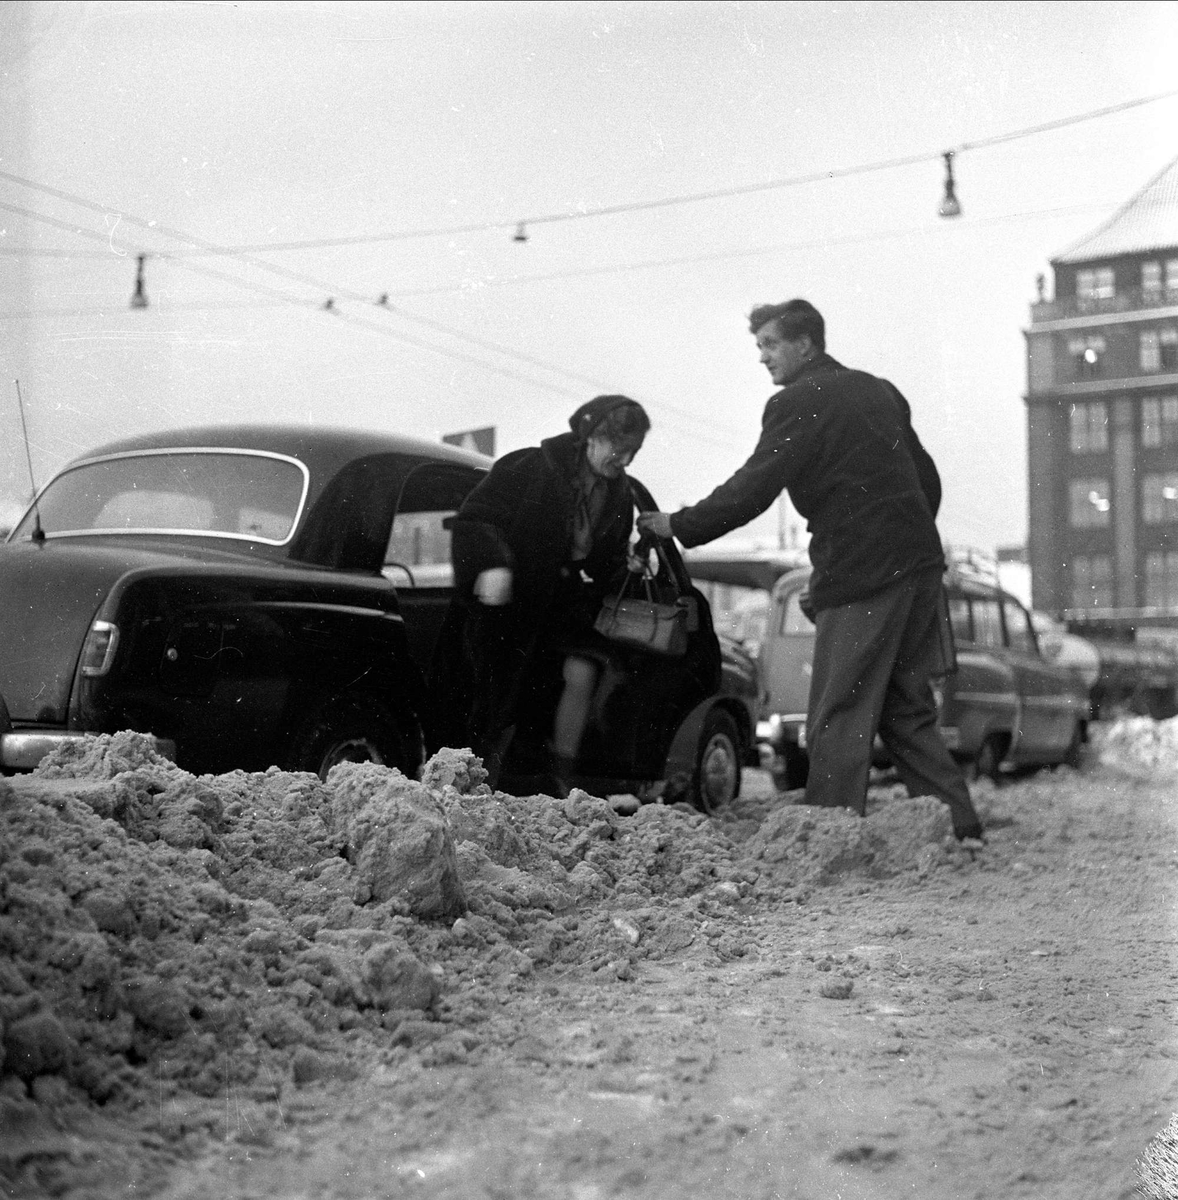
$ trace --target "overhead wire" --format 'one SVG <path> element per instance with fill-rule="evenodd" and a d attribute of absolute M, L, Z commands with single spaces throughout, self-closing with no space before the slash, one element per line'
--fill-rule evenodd
<path fill-rule="evenodd" d="M 841 168 L 832 168 L 748 184 L 669 196 L 518 217 L 380 233 L 285 242 L 226 245 L 192 242 L 199 250 L 186 256 L 212 255 L 231 256 L 252 253 L 323 248 L 429 238 L 526 227 L 660 209 L 777 190 L 943 160 L 946 150 L 920 152 Z M 964 141 L 948 150 L 955 156 L 1109 116 L 1178 96 L 1178 87 L 990 136 Z M 0 179 L 33 187 L 29 180 L 0 169 Z M 66 195 L 41 187 L 51 194 Z"/>
<path fill-rule="evenodd" d="M 247 246 L 220 246 L 169 227 L 121 212 L 119 217 L 156 235 L 195 246 L 199 255 L 231 256 L 243 264 L 325 291 L 331 296 L 322 307 L 341 315 L 333 306 L 336 293 L 360 303 L 372 302 L 370 297 L 347 288 L 335 288 L 309 275 L 250 257 L 251 253 L 367 243 L 514 227 L 518 239 L 526 226 L 641 211 L 749 194 L 897 168 L 944 157 L 944 150 L 901 156 L 885 160 L 720 189 L 515 219 L 376 235 Z M 987 137 L 960 143 L 951 153 L 957 154 L 996 145 L 1107 116 L 1178 95 L 1177 88 Z M 592 378 L 432 320 L 385 305 L 386 312 L 503 356 L 595 386 L 607 386 Z M 570 394 L 566 388 L 545 384 L 471 356 L 449 351 L 352 316 L 350 321 L 410 344 L 507 374 L 548 390 Z M 109 215 L 114 211 L 110 207 L 0 169 L 0 179 Z M 193 265 L 179 261 L 197 255 L 175 251 L 154 251 L 150 256 L 169 259 L 193 271 Z M 80 234 L 83 230 L 26 211 L 26 215 L 45 220 Z M 220 275 L 233 284 L 274 292 L 232 277 Z M 275 292 L 284 302 L 310 304 Z M 18 208 L 0 202 L 0 207 L 16 212 Z M 113 247 L 113 229 L 104 238 Z M 736 256 L 730 253 L 696 258 Z"/>
<path fill-rule="evenodd" d="M 385 305 L 387 311 L 409 321 L 494 352 L 593 386 L 604 386 L 600 382 L 582 374 L 430 319 Z M 372 296 L 243 254 L 234 254 L 237 261 L 261 271 L 279 276 L 315 289 L 324 296 L 345 298 L 361 303 L 372 304 Z M 206 247 L 210 244 L 195 236 L 131 214 L 119 212 L 121 220 L 156 235 L 193 245 Z M 111 207 L 31 180 L 18 179 L 23 186 L 51 195 L 58 199 L 108 215 L 114 211 Z M 65 222 L 35 214 L 29 210 L 0 201 L 0 208 L 76 232 L 81 232 Z M 172 260 L 186 269 L 194 269 L 182 256 L 169 251 L 147 251 L 150 257 Z M 113 232 L 108 235 L 97 234 L 99 240 L 113 239 Z M 19 179 L 0 170 L 0 178 Z"/>
<path fill-rule="evenodd" d="M 446 348 L 345 311 L 332 304 L 327 310 L 332 317 L 411 346 L 450 358 L 564 397 L 579 399 L 581 394 L 561 385 L 541 380 L 463 352 Z M 382 306 L 382 310 L 420 323 L 443 333 L 553 372 L 573 377 L 603 390 L 610 390 L 611 385 L 591 378 L 431 320 L 414 316 L 391 306 Z M 150 257 L 172 262 L 181 269 L 266 294 L 285 304 L 320 311 L 325 308 L 321 298 L 311 299 L 296 297 L 263 284 L 248 281 L 220 270 L 175 257 L 169 251 L 152 251 Z M 134 251 L 115 246 L 110 233 L 102 233 L 0 200 L 0 209 L 57 227 L 86 238 L 110 243 L 113 253 L 130 257 Z M 344 288 L 335 288 L 322 281 L 300 278 L 299 274 L 242 256 L 239 260 L 264 271 L 268 270 L 316 286 L 320 291 L 353 298 L 372 306 L 371 298 Z M 191 244 L 199 239 L 128 214 L 120 214 L 130 223 Z M 660 401 L 643 398 L 644 404 L 670 414 L 714 429 L 715 425 L 704 418 Z M 729 448 L 738 446 L 734 440 L 715 436 L 713 432 L 687 434 L 683 435 Z M 78 196 L 75 201 L 109 215 L 111 210 Z M 50 188 L 61 199 L 70 199 L 69 195 Z"/>
<path fill-rule="evenodd" d="M 613 385 L 513 349 L 386 304 L 379 309 L 457 339 L 605 391 L 611 390 Z M 447 349 L 343 312 L 332 303 L 328 311 L 334 316 L 410 345 L 465 362 L 559 395 L 576 398 L 581 394 L 564 387 L 531 377 L 461 352 Z M 198 265 L 169 251 L 150 251 L 149 257 L 170 261 L 182 269 L 252 289 L 307 308 L 324 308 L 322 300 L 297 298 L 263 285 L 245 281 L 212 267 Z M 235 260 L 262 271 L 272 273 L 312 287 L 332 299 L 339 296 L 372 306 L 372 296 L 342 287 L 244 255 L 236 255 Z M 0 208 L 95 240 L 109 242 L 114 249 L 113 232 L 104 233 L 82 229 L 73 224 L 0 200 Z M 200 244 L 200 238 L 130 214 L 120 213 L 122 221 L 189 244 Z M 113 210 L 108 206 L 30 181 L 22 181 L 26 186 L 107 215 Z M 642 401 L 662 411 L 713 429 L 714 425 L 706 419 L 655 399 Z M 698 433 L 691 436 L 722 446 L 736 446 L 733 440 L 715 437 L 714 433 Z M 128 256 L 135 251 L 120 249 L 114 252 Z"/>
<path fill-rule="evenodd" d="M 489 278 L 417 288 L 398 289 L 387 292 L 388 297 L 402 298 L 472 292 L 486 288 L 559 281 L 741 258 L 756 257 L 809 249 L 855 245 L 924 236 L 931 232 L 948 232 L 943 223 L 922 225 L 875 233 L 816 238 L 802 241 L 706 252 L 594 267 L 564 269 L 557 271 Z M 1121 201 L 1108 201 L 1010 213 L 970 219 L 969 226 L 973 228 L 1044 216 L 1053 216 L 1115 208 Z"/>

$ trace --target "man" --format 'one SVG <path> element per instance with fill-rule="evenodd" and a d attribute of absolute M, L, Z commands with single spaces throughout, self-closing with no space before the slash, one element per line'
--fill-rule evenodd
<path fill-rule="evenodd" d="M 938 470 L 911 426 L 909 404 L 894 386 L 867 373 L 846 368 L 825 352 L 824 320 L 818 310 L 804 299 L 756 307 L 749 316 L 761 360 L 779 389 L 765 407 L 760 440 L 748 461 L 705 499 L 674 514 L 643 514 L 639 528 L 660 537 L 674 536 L 687 548 L 714 540 L 766 511 L 784 488 L 810 528 L 813 572 L 809 589 L 816 636 L 807 724 L 810 767 L 806 792 L 807 804 L 849 807 L 863 815 L 874 738 L 878 732 L 911 795 L 936 795 L 949 807 L 956 836 L 980 838 L 982 829 L 963 776 L 938 733 L 930 677 L 946 669 L 939 604 L 945 562 L 934 519 L 942 496 Z"/>

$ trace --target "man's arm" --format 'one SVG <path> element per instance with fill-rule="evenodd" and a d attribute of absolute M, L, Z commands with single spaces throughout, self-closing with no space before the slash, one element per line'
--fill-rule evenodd
<path fill-rule="evenodd" d="M 701 501 L 669 516 L 669 529 L 685 547 L 690 547 L 709 542 L 747 523 L 768 509 L 788 485 L 804 455 L 803 443 L 804 427 L 795 402 L 787 404 L 782 393 L 767 405 L 761 437 L 751 456 L 732 476 Z M 640 527 L 658 531 L 640 521 Z"/>

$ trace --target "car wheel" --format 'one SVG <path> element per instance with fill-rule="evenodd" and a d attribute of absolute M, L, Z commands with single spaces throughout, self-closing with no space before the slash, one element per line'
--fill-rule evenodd
<path fill-rule="evenodd" d="M 970 779 L 974 781 L 989 777 L 996 785 L 1000 782 L 1001 776 L 1000 767 L 1004 752 L 1003 741 L 999 735 L 993 734 L 985 739 L 971 763 L 968 773 Z"/>
<path fill-rule="evenodd" d="M 371 698 L 360 696 L 345 696 L 324 704 L 307 720 L 293 739 L 289 763 L 289 769 L 313 772 L 325 780 L 331 767 L 344 762 L 368 762 L 396 768 L 408 775 L 415 775 L 421 760 L 421 739 L 415 723 L 406 718 L 399 721 L 385 705 Z"/>
<path fill-rule="evenodd" d="M 741 778 L 740 739 L 735 722 L 729 714 L 720 710 L 713 710 L 706 719 L 700 737 L 693 782 L 693 800 L 697 808 L 709 814 L 730 803 L 739 794 Z"/>

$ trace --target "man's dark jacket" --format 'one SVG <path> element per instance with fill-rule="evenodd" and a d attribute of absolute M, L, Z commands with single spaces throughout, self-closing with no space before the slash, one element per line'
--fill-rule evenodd
<path fill-rule="evenodd" d="M 704 500 L 671 516 L 672 533 L 687 547 L 703 544 L 745 524 L 769 508 L 785 488 L 810 530 L 811 600 L 815 611 L 865 599 L 912 573 L 945 563 L 934 519 L 941 499 L 940 479 L 934 463 L 912 428 L 908 402 L 892 384 L 867 373 L 848 369 L 824 353 L 805 365 L 797 376 L 770 399 L 765 408 L 760 439 L 749 460 Z"/>

